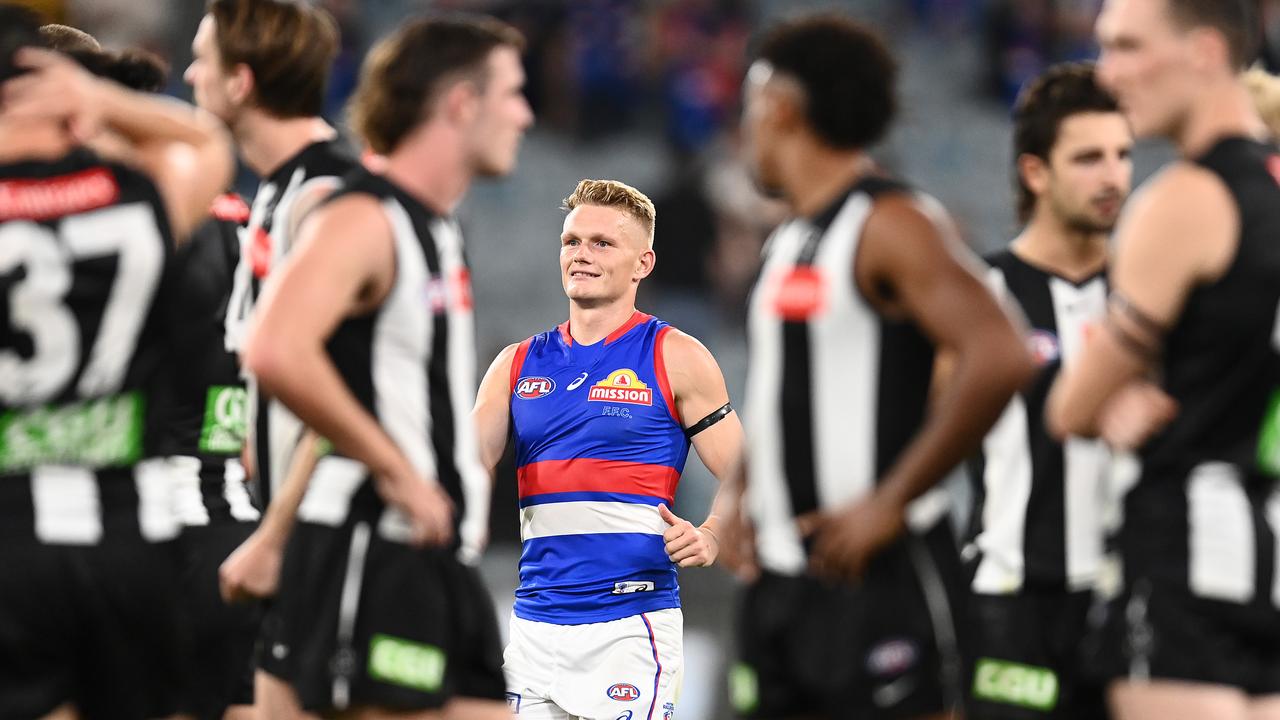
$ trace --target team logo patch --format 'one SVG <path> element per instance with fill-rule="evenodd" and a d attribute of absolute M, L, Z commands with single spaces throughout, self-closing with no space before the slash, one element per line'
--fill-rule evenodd
<path fill-rule="evenodd" d="M 506 692 L 505 695 L 508 706 L 512 713 L 518 715 L 520 712 L 520 708 L 522 697 L 519 693 Z"/>
<path fill-rule="evenodd" d="M 522 377 L 517 382 L 515 390 L 515 395 L 519 398 L 529 400 L 536 399 L 547 396 L 555 390 L 556 386 L 555 382 L 551 379 L 547 377 Z"/>
<path fill-rule="evenodd" d="M 674 703 L 668 702 L 663 705 L 664 712 L 663 715 L 663 720 L 673 720 L 675 713 L 675 708 Z"/>
<path fill-rule="evenodd" d="M 1058 359 L 1060 355 L 1060 346 L 1058 338 L 1051 332 L 1037 329 L 1031 332 L 1027 341 L 1029 351 L 1037 365 L 1044 365 Z"/>
<path fill-rule="evenodd" d="M 629 369 L 621 369 L 613 372 L 605 379 L 591 387 L 588 398 L 589 401 L 611 402 L 651 406 L 653 399 L 653 390 L 639 380 L 635 372 Z"/>
<path fill-rule="evenodd" d="M 776 314 L 786 321 L 793 322 L 802 322 L 822 312 L 826 304 L 826 281 L 822 274 L 812 267 L 801 266 L 793 269 L 781 280 L 774 299 L 773 308 Z"/>
<path fill-rule="evenodd" d="M 611 685 L 606 692 L 609 698 L 616 701 L 627 702 L 638 700 L 640 697 L 640 692 L 638 688 L 632 684 L 622 683 Z"/>
<path fill-rule="evenodd" d="M 867 669 L 873 676 L 882 677 L 889 677 L 899 675 L 914 667 L 917 663 L 918 655 L 915 645 L 911 641 L 904 639 L 893 639 L 881 643 L 872 648 L 867 657 Z"/>

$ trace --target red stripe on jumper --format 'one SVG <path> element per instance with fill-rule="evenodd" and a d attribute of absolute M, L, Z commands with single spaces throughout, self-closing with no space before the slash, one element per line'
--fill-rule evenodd
<path fill-rule="evenodd" d="M 660 498 L 671 504 L 681 474 L 672 467 L 623 461 L 578 458 L 569 460 L 553 460 L 531 463 L 518 469 L 519 498 L 552 493 L 575 492 L 603 492 L 642 495 Z"/>

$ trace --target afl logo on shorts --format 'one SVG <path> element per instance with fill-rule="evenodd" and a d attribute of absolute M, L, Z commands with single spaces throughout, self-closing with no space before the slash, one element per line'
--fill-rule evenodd
<path fill-rule="evenodd" d="M 822 274 L 812 267 L 802 266 L 793 269 L 781 280 L 774 298 L 773 307 L 774 312 L 785 321 L 803 322 L 825 310 L 826 298 L 826 281 Z"/>
<path fill-rule="evenodd" d="M 619 683 L 608 688 L 607 693 L 608 697 L 616 701 L 628 702 L 640 699 L 640 692 L 637 687 L 631 684 Z"/>
<path fill-rule="evenodd" d="M 1060 348 L 1058 339 L 1053 333 L 1039 329 L 1031 331 L 1028 341 L 1028 349 L 1035 363 L 1042 366 L 1058 359 L 1060 355 Z"/>
<path fill-rule="evenodd" d="M 518 398 L 529 400 L 536 399 L 547 396 L 553 392 L 556 386 L 552 379 L 545 377 L 522 377 L 517 382 L 515 390 L 515 394 Z"/>
<path fill-rule="evenodd" d="M 605 379 L 591 387 L 588 397 L 588 401 L 597 401 L 652 406 L 653 390 L 640 380 L 635 372 L 629 369 L 621 369 L 613 372 Z"/>

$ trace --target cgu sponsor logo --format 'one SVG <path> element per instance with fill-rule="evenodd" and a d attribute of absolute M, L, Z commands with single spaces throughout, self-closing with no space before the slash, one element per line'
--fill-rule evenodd
<path fill-rule="evenodd" d="M 974 693 L 978 698 L 994 702 L 1016 705 L 1044 711 L 1054 709 L 1058 698 L 1059 684 L 1055 673 L 1051 669 L 985 658 L 978 661 L 975 671 Z"/>
<path fill-rule="evenodd" d="M 591 387 L 588 397 L 588 401 L 609 402 L 651 406 L 653 399 L 653 390 L 640 380 L 634 371 L 629 369 L 621 369 L 613 372 L 605 379 Z"/>
<path fill-rule="evenodd" d="M 631 684 L 623 683 L 617 683 L 608 688 L 607 694 L 609 698 L 616 701 L 627 702 L 638 700 L 640 697 L 640 692 L 637 687 Z"/>
<path fill-rule="evenodd" d="M 556 386 L 554 381 L 547 377 L 522 377 L 517 382 L 515 390 L 515 394 L 518 398 L 529 400 L 536 399 L 547 396 L 553 392 Z"/>

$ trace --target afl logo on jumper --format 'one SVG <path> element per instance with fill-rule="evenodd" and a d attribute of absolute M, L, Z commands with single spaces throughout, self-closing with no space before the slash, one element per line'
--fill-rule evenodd
<path fill-rule="evenodd" d="M 608 688 L 607 693 L 608 697 L 614 700 L 626 702 L 640 699 L 640 692 L 637 687 L 631 684 L 619 683 Z"/>
<path fill-rule="evenodd" d="M 536 399 L 547 396 L 553 392 L 556 386 L 552 379 L 545 377 L 522 377 L 517 382 L 515 390 L 515 395 L 522 399 Z"/>
<path fill-rule="evenodd" d="M 1058 359 L 1060 355 L 1060 347 L 1058 339 L 1053 333 L 1039 329 L 1031 331 L 1027 341 L 1029 351 L 1036 365 L 1044 365 Z"/>
<path fill-rule="evenodd" d="M 799 266 L 794 268 L 780 280 L 773 304 L 773 311 L 786 322 L 803 322 L 825 310 L 826 296 L 825 279 L 821 273 L 812 267 Z"/>
<path fill-rule="evenodd" d="M 604 380 L 592 386 L 587 400 L 652 406 L 653 390 L 639 380 L 635 372 L 629 369 L 621 369 L 613 372 Z"/>

